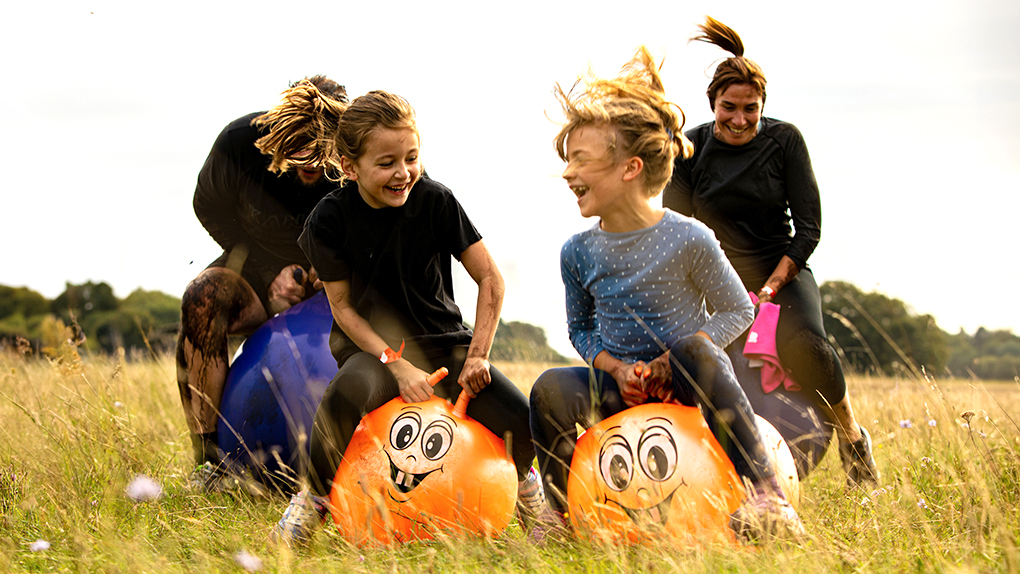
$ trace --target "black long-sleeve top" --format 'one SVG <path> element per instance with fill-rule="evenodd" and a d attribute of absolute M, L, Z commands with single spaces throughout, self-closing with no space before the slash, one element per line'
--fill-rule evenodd
<path fill-rule="evenodd" d="M 744 282 L 769 276 L 784 255 L 788 256 L 802 269 L 820 240 L 821 212 L 819 193 L 806 144 L 799 130 L 792 124 L 763 117 L 756 137 L 743 146 L 733 146 L 720 141 L 713 136 L 714 121 L 698 126 L 685 133 L 695 144 L 695 154 L 688 159 L 677 158 L 672 180 L 665 190 L 663 201 L 664 206 L 702 221 L 714 231 L 725 253 Z"/>

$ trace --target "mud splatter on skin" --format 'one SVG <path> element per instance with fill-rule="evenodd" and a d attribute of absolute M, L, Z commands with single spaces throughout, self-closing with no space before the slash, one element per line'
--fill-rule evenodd
<path fill-rule="evenodd" d="M 199 353 L 204 360 L 196 381 L 206 381 L 209 366 L 218 362 L 226 363 L 228 351 L 228 327 L 238 320 L 244 308 L 247 297 L 245 286 L 237 281 L 225 280 L 216 274 L 202 273 L 189 284 L 182 298 L 181 330 L 178 341 L 176 356 L 179 390 L 186 410 L 192 410 L 193 389 L 189 386 L 190 359 Z M 196 389 L 203 394 L 206 389 Z"/>

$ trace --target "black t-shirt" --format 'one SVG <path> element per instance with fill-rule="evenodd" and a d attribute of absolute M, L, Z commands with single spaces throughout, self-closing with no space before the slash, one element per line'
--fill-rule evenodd
<path fill-rule="evenodd" d="M 783 255 L 787 255 L 802 269 L 820 240 L 821 210 L 818 189 L 805 141 L 794 125 L 769 118 L 762 118 L 758 135 L 747 144 L 737 147 L 720 141 L 713 136 L 714 122 L 708 122 L 685 133 L 695 144 L 694 157 L 676 160 L 673 178 L 664 193 L 663 205 L 680 213 L 700 219 L 714 231 L 726 255 L 744 282 L 757 282 L 775 269 Z"/>
<path fill-rule="evenodd" d="M 268 170 L 271 159 L 255 146 L 255 142 L 264 132 L 250 123 L 263 112 L 256 112 L 237 119 L 226 126 L 218 136 L 199 174 L 193 202 L 196 214 L 204 227 L 226 252 L 243 242 L 250 248 L 245 268 L 255 271 L 266 287 L 273 281 L 283 267 L 297 262 L 307 269 L 307 259 L 296 243 L 305 219 L 322 197 L 339 186 L 323 177 L 311 187 L 303 184 L 293 172 L 274 174 Z"/>
<path fill-rule="evenodd" d="M 416 183 L 403 206 L 374 209 L 363 200 L 355 183 L 328 194 L 307 219 L 299 243 L 323 281 L 350 280 L 350 304 L 394 350 L 405 340 L 409 348 L 417 346 L 426 355 L 458 345 L 470 344 L 472 332 L 463 325 L 461 313 L 454 300 L 450 257 L 457 257 L 482 238 L 449 188 L 424 177 Z"/>

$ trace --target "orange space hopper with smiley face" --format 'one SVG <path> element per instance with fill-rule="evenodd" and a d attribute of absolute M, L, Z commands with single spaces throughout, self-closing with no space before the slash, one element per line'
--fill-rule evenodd
<path fill-rule="evenodd" d="M 636 542 L 670 536 L 687 545 L 701 541 L 734 541 L 728 520 L 744 499 L 744 488 L 731 462 L 708 427 L 699 409 L 675 404 L 651 403 L 629 408 L 600 422 L 579 436 L 573 455 L 567 489 L 570 520 L 577 531 L 598 538 Z M 793 457 L 781 435 L 765 420 L 756 416 L 761 434 L 787 499 L 794 504 L 799 496 L 799 485 Z"/>
<path fill-rule="evenodd" d="M 365 416 L 355 431 L 336 474 L 330 498 L 333 518 L 343 536 L 354 544 L 365 545 L 373 541 L 388 544 L 433 538 L 439 532 L 492 536 L 504 530 L 512 517 L 516 499 L 517 478 L 514 463 L 508 458 L 503 441 L 465 414 L 467 399 L 463 392 L 455 408 L 439 396 L 423 402 L 409 404 L 397 397 Z"/>

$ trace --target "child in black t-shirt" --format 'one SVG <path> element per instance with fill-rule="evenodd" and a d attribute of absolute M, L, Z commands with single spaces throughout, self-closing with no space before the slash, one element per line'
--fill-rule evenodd
<path fill-rule="evenodd" d="M 457 200 L 447 188 L 423 176 L 414 111 L 402 97 L 375 90 L 354 100 L 341 118 L 336 142 L 345 179 L 350 183 L 326 196 L 309 216 L 299 242 L 324 284 L 334 319 L 331 347 L 341 369 L 328 387 L 317 410 L 311 436 L 309 477 L 310 489 L 297 494 L 273 534 L 286 541 L 305 541 L 326 513 L 320 497 L 328 496 L 334 475 L 360 418 L 397 396 L 410 403 L 428 400 L 433 393 L 453 399 L 463 388 L 472 398 L 467 413 L 499 437 L 511 434 L 512 455 L 519 476 L 518 508 L 526 516 L 535 516 L 545 505 L 541 482 L 531 465 L 535 455 L 529 427 L 527 397 L 487 361 L 505 293 L 503 280 L 489 251 Z M 474 333 L 465 326 L 453 297 L 451 256 L 458 259 L 479 287 Z M 428 374 L 444 366 L 451 373 L 434 388 L 427 382 Z M 407 343 L 402 358 L 384 364 L 379 358 Z"/>

